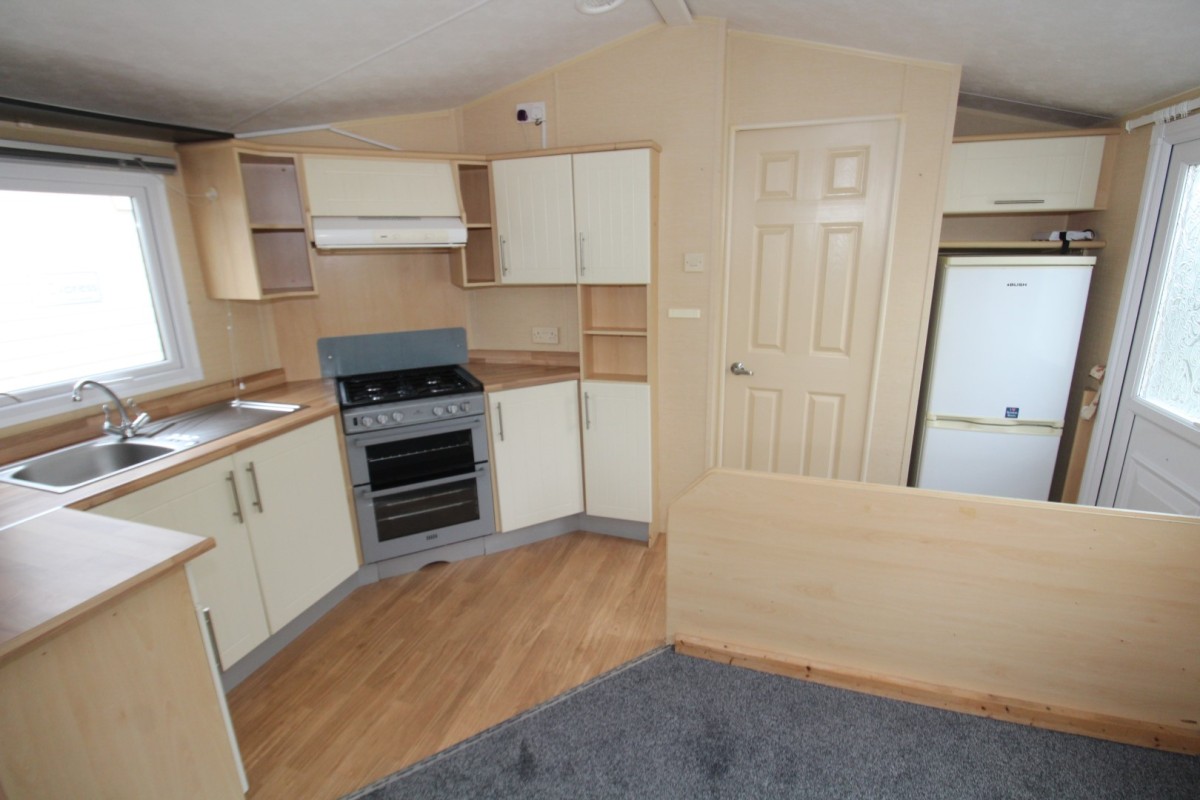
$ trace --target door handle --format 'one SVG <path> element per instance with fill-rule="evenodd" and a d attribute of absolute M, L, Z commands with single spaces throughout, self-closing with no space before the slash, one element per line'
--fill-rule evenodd
<path fill-rule="evenodd" d="M 747 376 L 751 376 L 754 374 L 752 370 L 746 368 L 743 362 L 739 361 L 733 363 L 730 367 L 730 372 L 735 375 Z"/>
<path fill-rule="evenodd" d="M 244 517 L 242 509 L 241 500 L 234 472 L 228 471 L 226 478 L 232 488 L 235 510 L 234 508 L 233 515 L 239 523 L 244 522 Z"/>
<path fill-rule="evenodd" d="M 505 441 L 501 402 L 497 401 L 496 404 L 496 408 L 498 424 L 498 429 L 499 439 L 501 442 Z"/>
<path fill-rule="evenodd" d="M 580 275 L 586 275 L 585 248 L 585 235 L 581 232 L 578 236 L 579 243 L 578 248 Z"/>
<path fill-rule="evenodd" d="M 250 462 L 246 470 L 251 476 L 251 481 L 254 492 L 254 497 L 251 504 L 257 509 L 259 513 L 263 513 L 264 510 L 255 467 L 254 462 Z"/>
<path fill-rule="evenodd" d="M 502 275 L 507 275 L 509 271 L 507 256 L 507 244 L 505 236 L 499 236 L 500 252 L 500 258 Z"/>
<path fill-rule="evenodd" d="M 589 431 L 591 426 L 590 417 L 590 394 L 586 392 L 584 394 L 584 403 L 583 403 L 585 415 L 585 429 Z"/>

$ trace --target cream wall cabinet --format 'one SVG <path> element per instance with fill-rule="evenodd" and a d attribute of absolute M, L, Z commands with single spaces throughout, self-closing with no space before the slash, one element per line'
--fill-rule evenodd
<path fill-rule="evenodd" d="M 651 150 L 636 149 L 574 154 L 573 162 L 575 227 L 578 255 L 578 281 L 582 284 L 646 284 L 650 281 L 651 261 Z"/>
<path fill-rule="evenodd" d="M 215 538 L 218 546 L 187 565 L 197 604 L 209 607 L 222 665 L 228 668 L 355 572 L 358 564 L 353 527 L 334 422 L 330 417 L 97 507 L 97 513 Z"/>
<path fill-rule="evenodd" d="M 652 517 L 651 430 L 650 387 L 644 383 L 585 381 L 581 385 L 581 408 L 584 421 L 583 445 L 586 509 L 589 515 L 649 523 Z"/>
<path fill-rule="evenodd" d="M 1107 136 L 1097 135 L 958 142 L 952 145 L 944 214 L 995 214 L 1019 212 L 1043 212 L 1095 209 Z"/>
<path fill-rule="evenodd" d="M 571 155 L 556 155 L 492 161 L 492 172 L 500 266 L 500 282 L 507 284 L 572 284 L 576 282 L 576 266 Z"/>
<path fill-rule="evenodd" d="M 645 284 L 650 282 L 653 226 L 653 154 L 649 148 L 495 160 L 492 169 L 501 270 L 501 284 Z"/>
<path fill-rule="evenodd" d="M 491 451 L 499 516 L 498 531 L 505 532 L 583 512 L 583 498 L 577 381 L 566 381 L 487 393 L 492 442 Z"/>
<path fill-rule="evenodd" d="M 456 173 L 449 161 L 406 160 L 393 158 L 351 157 L 305 155 L 303 159 L 305 184 L 311 216 L 461 216 L 456 187 Z"/>
<path fill-rule="evenodd" d="M 251 300 L 314 294 L 316 290 L 309 243 L 311 238 L 300 190 L 298 156 L 286 154 L 250 152 L 225 144 L 180 148 L 180 160 L 208 293 L 214 299 Z"/>

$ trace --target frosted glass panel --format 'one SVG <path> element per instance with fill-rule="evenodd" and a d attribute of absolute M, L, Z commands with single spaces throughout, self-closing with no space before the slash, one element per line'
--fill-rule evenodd
<path fill-rule="evenodd" d="M 1144 371 L 1138 389 L 1138 396 L 1143 400 L 1192 422 L 1200 422 L 1200 165 L 1191 165 L 1183 178 L 1178 213 L 1163 263 L 1163 271 Z"/>

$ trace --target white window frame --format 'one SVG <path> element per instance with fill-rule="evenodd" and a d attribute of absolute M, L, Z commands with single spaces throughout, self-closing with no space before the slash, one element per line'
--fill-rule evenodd
<path fill-rule="evenodd" d="M 186 290 L 163 177 L 149 172 L 99 167 L 66 166 L 0 159 L 0 189 L 88 194 L 129 195 L 132 199 L 165 356 L 161 363 L 81 376 L 109 384 L 123 399 L 202 380 L 203 372 L 187 300 Z M 16 392 L 14 396 L 0 396 L 0 427 L 36 420 L 80 409 L 70 398 L 73 380 Z M 102 401 L 98 397 L 83 399 L 90 406 Z"/>

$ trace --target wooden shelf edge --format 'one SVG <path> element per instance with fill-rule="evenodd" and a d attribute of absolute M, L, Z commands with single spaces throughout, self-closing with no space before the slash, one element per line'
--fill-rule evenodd
<path fill-rule="evenodd" d="M 601 336 L 636 337 L 648 337 L 647 329 L 637 328 L 594 327 L 582 331 L 584 335 Z"/>
<path fill-rule="evenodd" d="M 583 380 L 628 383 L 647 383 L 648 376 L 644 374 L 596 373 L 588 373 L 583 375 Z"/>
<path fill-rule="evenodd" d="M 1051 250 L 1060 251 L 1063 243 L 1051 241 L 1031 240 L 1029 241 L 945 241 L 939 242 L 939 250 Z M 1068 242 L 1069 250 L 1103 249 L 1106 245 L 1106 240 L 1092 240 L 1090 241 L 1078 241 Z"/>

